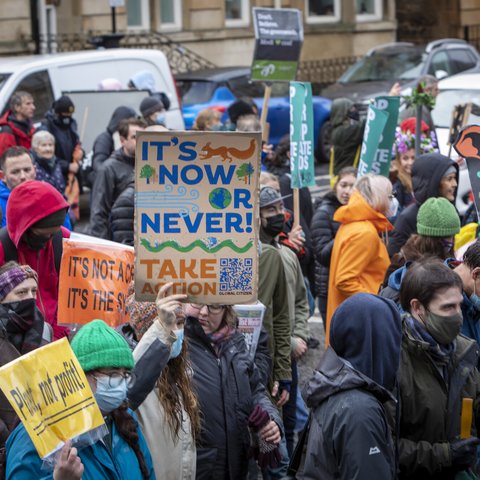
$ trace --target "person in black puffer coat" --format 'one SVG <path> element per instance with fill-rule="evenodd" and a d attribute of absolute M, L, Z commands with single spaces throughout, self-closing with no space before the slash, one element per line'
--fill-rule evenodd
<path fill-rule="evenodd" d="M 339 207 L 348 203 L 351 194 L 356 180 L 357 170 L 352 167 L 345 167 L 339 173 L 333 190 L 326 194 L 314 214 L 311 224 L 311 231 L 315 257 L 315 289 L 318 300 L 319 309 L 323 319 L 326 319 L 326 314 L 328 291 L 329 264 L 335 236 L 340 224 L 333 220 L 334 213 Z"/>
<path fill-rule="evenodd" d="M 407 241 L 411 234 L 417 233 L 416 225 L 417 221 L 417 215 L 419 208 L 428 198 L 435 197 L 444 197 L 452 203 L 455 204 L 459 174 L 459 168 L 456 162 L 443 155 L 437 153 L 421 155 L 417 158 L 412 168 L 412 180 L 415 202 L 402 211 L 395 222 L 393 231 L 390 237 L 387 248 L 390 259 L 395 254 L 399 252 L 401 248 Z"/>
<path fill-rule="evenodd" d="M 113 241 L 132 246 L 134 245 L 134 194 L 135 192 L 134 179 L 133 176 L 131 182 L 127 187 L 119 196 L 113 205 L 110 217 L 111 236 Z"/>

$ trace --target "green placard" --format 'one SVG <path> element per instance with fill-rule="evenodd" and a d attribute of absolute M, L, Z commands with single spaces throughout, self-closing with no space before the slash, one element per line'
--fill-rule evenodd
<path fill-rule="evenodd" d="M 372 167 L 372 173 L 379 174 L 389 178 L 389 173 L 392 154 L 392 149 L 395 138 L 395 132 L 398 120 L 400 101 L 400 97 L 396 96 L 381 96 L 375 98 L 374 105 L 377 109 L 388 113 L 388 118 L 380 140 Z"/>
<path fill-rule="evenodd" d="M 291 178 L 291 188 L 299 188 L 313 186 L 315 185 L 314 161 L 314 142 L 313 119 L 312 91 L 310 83 L 294 82 L 290 82 L 290 156 Z"/>
<path fill-rule="evenodd" d="M 371 104 L 368 109 L 367 119 L 361 150 L 360 160 L 358 170 L 358 178 L 368 173 L 379 173 L 377 172 L 373 172 L 373 168 L 377 153 L 377 150 L 381 140 L 383 132 L 389 116 L 388 112 L 384 110 L 380 110 Z"/>

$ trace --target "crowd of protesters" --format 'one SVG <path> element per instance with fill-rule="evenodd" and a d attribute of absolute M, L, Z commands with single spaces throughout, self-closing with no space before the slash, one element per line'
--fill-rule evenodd
<path fill-rule="evenodd" d="M 332 104 L 331 190 L 314 204 L 308 188 L 299 189 L 300 218 L 293 218 L 289 137 L 274 147 L 264 144 L 259 195 L 259 266 L 258 299 L 267 307 L 254 357 L 250 356 L 232 305 L 190 303 L 184 294 L 172 293 L 171 282 L 159 289 L 155 303 L 136 301 L 132 285 L 126 304 L 130 320 L 114 330 L 101 320 L 93 320 L 73 334 L 58 320 L 58 288 L 63 239 L 69 237 L 80 217 L 79 201 L 82 188 L 90 188 L 90 235 L 134 246 L 134 184 L 136 133 L 145 129 L 164 130 L 169 97 L 156 91 L 145 71 L 131 78 L 131 88 L 148 88 L 152 93 L 139 104 L 140 115 L 127 106 L 116 107 L 106 128 L 94 141 L 90 169 L 81 168 L 84 155 L 74 116 L 75 106 L 68 96 L 59 97 L 36 130 L 32 124 L 35 107 L 31 94 L 17 91 L 11 99 L 11 108 L 0 120 L 0 202 L 2 222 L 0 246 L 0 366 L 62 337 L 68 337 L 108 426 L 108 435 L 80 450 L 67 441 L 59 451 L 53 471 L 47 473 L 29 435 L 5 397 L 0 392 L 0 474 L 7 479 L 192 479 L 211 480 L 272 479 L 473 479 L 479 476 L 480 380 L 480 240 L 470 239 L 468 248 L 457 249 L 463 221 L 454 207 L 460 171 L 456 162 L 440 154 L 429 109 L 425 110 L 420 139 L 415 138 L 416 121 L 408 104 L 400 116 L 392 152 L 389 178 L 370 173 L 358 178 L 357 167 L 365 125 L 352 102 L 341 98 Z M 255 103 L 244 97 L 228 107 L 229 122 L 222 123 L 222 113 L 214 109 L 199 112 L 193 128 L 197 131 L 257 131 L 261 128 Z M 301 392 L 297 364 L 310 348 L 318 354 L 318 365 Z M 325 346 L 310 334 L 308 321 L 318 306 L 325 330 Z M 426 93 L 436 96 L 436 81 L 425 77 Z"/>

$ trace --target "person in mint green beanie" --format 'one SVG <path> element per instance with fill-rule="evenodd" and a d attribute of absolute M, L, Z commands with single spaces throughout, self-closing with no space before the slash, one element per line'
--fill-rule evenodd
<path fill-rule="evenodd" d="M 83 448 L 78 452 L 68 444 L 64 446 L 52 476 L 48 477 L 41 470 L 42 462 L 22 423 L 13 431 L 7 442 L 7 479 L 24 480 L 34 478 L 52 478 L 56 480 L 80 480 L 126 479 L 139 480 L 156 479 L 151 456 L 138 423 L 132 411 L 127 408 L 127 385 L 130 379 L 130 372 L 134 366 L 134 362 L 130 347 L 123 337 L 101 320 L 94 320 L 81 328 L 71 342 L 71 346 L 88 380 L 109 431 L 107 436 L 90 446 Z"/>
<path fill-rule="evenodd" d="M 412 234 L 400 251 L 392 257 L 391 265 L 387 270 L 384 282 L 384 286 L 388 286 L 388 279 L 392 273 L 403 266 L 408 261 L 414 261 L 424 256 L 431 256 L 443 260 L 454 256 L 454 237 L 460 230 L 460 218 L 453 204 L 444 197 L 432 197 L 427 200 L 420 206 L 417 216 L 417 234 Z"/>

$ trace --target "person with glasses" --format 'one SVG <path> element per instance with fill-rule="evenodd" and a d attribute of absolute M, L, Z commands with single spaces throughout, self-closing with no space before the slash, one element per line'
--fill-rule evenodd
<path fill-rule="evenodd" d="M 377 293 L 390 262 L 386 247 L 380 235 L 385 234 L 393 228 L 387 218 L 395 215 L 398 204 L 392 193 L 392 184 L 387 178 L 379 175 L 368 174 L 361 177 L 355 184 L 354 191 L 346 205 L 339 208 L 334 215 L 334 220 L 341 224 L 335 238 L 331 257 L 328 293 L 326 327 L 326 340 L 327 346 L 330 337 L 329 324 L 335 310 L 343 301 L 356 293 Z"/>
<path fill-rule="evenodd" d="M 81 328 L 71 342 L 72 349 L 85 373 L 98 405 L 104 417 L 109 433 L 106 437 L 78 451 L 67 443 L 63 448 L 52 476 L 42 470 L 42 462 L 22 423 L 14 430 L 7 441 L 7 464 L 6 479 L 24 480 L 36 478 L 52 478 L 56 480 L 120 480 L 124 479 L 135 480 L 155 479 L 151 455 L 137 421 L 126 405 L 128 386 L 132 381 L 131 372 L 134 366 L 134 359 L 128 344 L 121 335 L 100 320 L 94 320 Z"/>
<path fill-rule="evenodd" d="M 237 319 L 232 307 L 218 304 L 186 303 L 183 308 L 185 316 L 185 337 L 187 341 L 193 387 L 198 399 L 201 418 L 200 432 L 196 439 L 197 451 L 196 479 L 246 479 L 248 471 L 248 454 L 250 447 L 249 423 L 256 432 L 254 438 L 272 454 L 263 455 L 264 464 L 275 465 L 278 457 L 275 452 L 281 438 L 281 430 L 282 422 L 277 409 L 270 401 L 255 364 L 249 357 L 243 334 L 237 330 Z M 257 423 L 259 410 L 264 421 Z M 263 460 L 258 455 L 257 444 L 257 460 Z"/>

